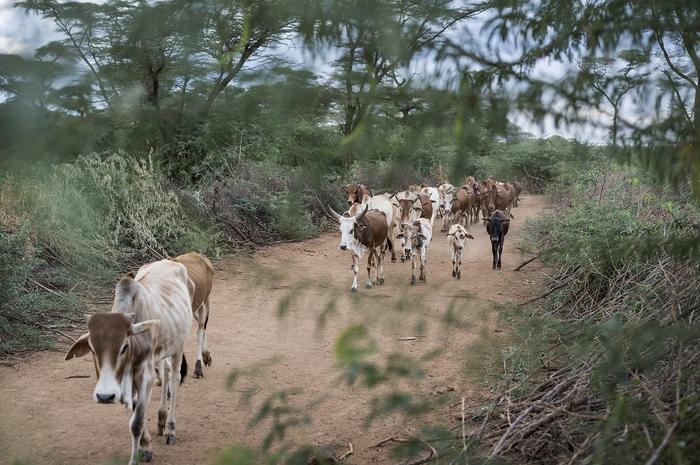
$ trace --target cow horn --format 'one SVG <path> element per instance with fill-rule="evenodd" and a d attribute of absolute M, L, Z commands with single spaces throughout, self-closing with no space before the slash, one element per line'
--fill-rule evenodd
<path fill-rule="evenodd" d="M 355 222 L 360 221 L 365 215 L 368 210 L 369 206 L 370 205 L 366 204 L 364 210 L 355 218 Z"/>
<path fill-rule="evenodd" d="M 338 222 L 340 222 L 341 215 L 336 212 L 336 211 L 331 208 L 333 207 L 328 206 L 328 208 L 330 211 L 332 218 Z"/>
<path fill-rule="evenodd" d="M 390 200 L 398 195 L 397 194 L 395 191 L 394 194 L 393 192 L 389 198 L 389 200 Z"/>

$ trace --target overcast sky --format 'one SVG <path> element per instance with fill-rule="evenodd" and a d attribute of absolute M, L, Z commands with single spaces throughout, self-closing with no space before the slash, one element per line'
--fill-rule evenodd
<path fill-rule="evenodd" d="M 7 54 L 18 54 L 31 57 L 35 48 L 61 36 L 56 31 L 53 23 L 33 14 L 27 15 L 24 10 L 13 7 L 15 0 L 0 0 L 0 53 Z M 560 135 L 569 138 L 575 138 L 581 141 L 597 143 L 604 142 L 607 134 L 603 131 L 589 127 L 576 126 L 572 127 L 555 127 L 551 119 L 547 118 L 542 124 L 534 123 L 527 114 L 513 113 L 509 118 L 524 130 L 538 136 Z M 291 44 L 292 48 L 288 50 L 289 56 L 294 63 L 312 68 L 316 72 L 322 72 L 330 68 L 318 54 L 312 54 L 301 49 L 301 45 Z M 540 77 L 547 77 L 554 79 L 563 74 L 569 64 L 548 60 L 544 60 L 538 64 L 533 72 Z M 428 76 L 434 69 L 434 64 L 429 59 L 417 62 L 412 71 Z M 479 24 L 473 22 L 464 26 L 463 31 L 454 31 L 458 34 L 468 34 L 472 37 L 478 37 Z M 596 117 L 605 120 L 606 116 L 599 113 Z"/>

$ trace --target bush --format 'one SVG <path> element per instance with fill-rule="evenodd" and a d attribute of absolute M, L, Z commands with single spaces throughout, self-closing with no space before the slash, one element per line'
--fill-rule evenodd
<path fill-rule="evenodd" d="M 177 253 L 188 248 L 193 229 L 185 219 L 177 196 L 163 187 L 162 181 L 149 160 L 138 160 L 122 153 L 81 155 L 73 163 L 56 166 L 45 178 L 10 185 L 11 208 L 20 216 L 26 216 L 29 229 L 37 244 L 51 252 L 67 264 L 79 270 L 110 276 L 117 270 L 141 265 L 144 261 Z"/>
<path fill-rule="evenodd" d="M 496 406 L 483 431 L 496 455 L 505 456 L 514 462 L 541 463 L 614 463 L 646 461 L 671 430 L 671 440 L 658 456 L 658 464 L 692 463 L 692 451 L 700 447 L 697 386 L 700 382 L 698 367 L 700 330 L 694 311 L 700 306 L 700 263 L 687 253 L 676 254 L 667 246 L 687 237 L 697 237 L 700 221 L 700 211 L 687 194 L 661 189 L 639 175 L 637 170 L 617 168 L 607 174 L 606 187 L 601 187 L 596 170 L 585 172 L 566 196 L 565 206 L 529 224 L 529 230 L 552 271 L 547 285 L 551 290 L 542 308 L 533 309 L 515 322 L 521 341 L 507 353 L 521 355 L 508 357 L 502 362 L 507 372 L 517 374 L 510 382 L 518 389 L 518 399 Z M 528 358 L 537 359 L 524 374 L 513 364 Z"/>
<path fill-rule="evenodd" d="M 82 307 L 75 296 L 70 292 L 65 278 L 38 256 L 25 231 L 9 231 L 4 226 L 0 233 L 0 354 L 19 354 L 33 350 L 50 348 L 55 335 L 49 328 L 66 326 L 75 320 Z"/>

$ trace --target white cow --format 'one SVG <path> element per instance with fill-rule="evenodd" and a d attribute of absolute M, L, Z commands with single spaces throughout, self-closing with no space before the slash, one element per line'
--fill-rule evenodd
<path fill-rule="evenodd" d="M 112 312 L 93 315 L 88 321 L 88 331 L 75 342 L 66 355 L 66 360 L 92 352 L 98 380 L 92 397 L 99 403 L 123 403 L 133 410 L 130 426 L 132 445 L 130 464 L 136 465 L 139 454 L 148 462 L 152 456 L 151 438 L 145 426 L 145 414 L 150 397 L 155 362 L 165 358 L 168 367 L 163 374 L 163 385 L 158 420 L 159 436 L 165 431 L 166 444 L 175 444 L 175 416 L 177 390 L 182 378 L 188 369 L 183 354 L 185 341 L 190 332 L 192 314 L 190 281 L 185 266 L 170 260 L 161 260 L 141 267 L 135 276 L 131 273 L 122 278 L 116 287 Z M 165 410 L 169 391 L 169 405 Z"/>
<path fill-rule="evenodd" d="M 400 237 L 405 254 L 411 258 L 412 274 L 411 283 L 413 286 L 416 282 L 415 270 L 416 268 L 416 259 L 418 258 L 420 266 L 420 272 L 419 279 L 423 281 L 427 281 L 426 271 L 428 250 L 432 237 L 432 226 L 430 220 L 424 218 L 420 218 L 409 225 L 402 225 L 402 231 Z"/>
<path fill-rule="evenodd" d="M 450 246 L 452 263 L 452 277 L 454 278 L 461 279 L 461 267 L 463 251 L 466 239 L 475 239 L 472 235 L 468 233 L 464 227 L 460 224 L 455 224 L 450 227 L 448 235 L 448 242 Z"/>

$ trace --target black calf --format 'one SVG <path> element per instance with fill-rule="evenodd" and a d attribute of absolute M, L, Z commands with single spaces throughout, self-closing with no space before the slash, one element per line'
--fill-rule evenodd
<path fill-rule="evenodd" d="M 503 250 L 504 239 L 509 229 L 509 220 L 506 213 L 499 210 L 495 210 L 488 219 L 483 219 L 486 223 L 486 228 L 491 240 L 493 258 L 492 269 L 501 268 L 501 258 Z"/>

